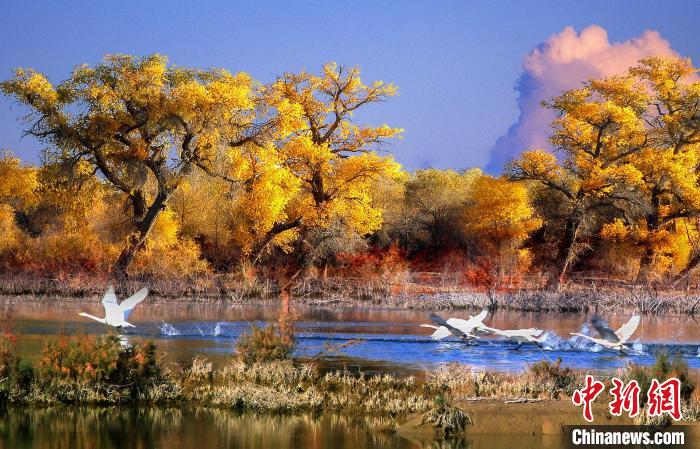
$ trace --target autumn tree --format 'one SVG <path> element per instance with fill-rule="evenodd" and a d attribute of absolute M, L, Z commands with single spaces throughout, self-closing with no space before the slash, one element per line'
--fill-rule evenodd
<path fill-rule="evenodd" d="M 640 87 L 638 97 L 641 113 L 633 118 L 638 124 L 626 138 L 641 143 L 630 148 L 625 155 L 625 162 L 639 173 L 639 181 L 633 185 L 637 193 L 637 210 L 631 210 L 625 216 L 603 225 L 600 236 L 623 245 L 635 245 L 641 252 L 636 281 L 642 283 L 653 281 L 666 274 L 675 275 L 677 280 L 686 275 L 700 263 L 700 253 L 694 249 L 697 238 L 697 221 L 700 216 L 700 185 L 698 178 L 700 139 L 700 86 L 695 75 L 697 71 L 687 59 L 654 57 L 643 59 L 625 75 L 626 79 Z"/>
<path fill-rule="evenodd" d="M 20 160 L 11 152 L 3 149 L 0 153 L 0 202 L 8 205 L 17 210 L 25 210 L 37 201 L 36 190 L 38 186 L 37 172 L 36 168 L 22 164 Z"/>
<path fill-rule="evenodd" d="M 687 253 L 688 242 L 677 229 L 688 226 L 699 213 L 700 189 L 698 182 L 698 146 L 700 142 L 700 85 L 692 80 L 696 70 L 687 59 L 657 57 L 642 59 L 638 65 L 622 75 L 606 79 L 588 81 L 583 88 L 568 91 L 545 104 L 558 112 L 551 141 L 562 154 L 562 163 L 544 152 L 526 152 L 521 159 L 511 164 L 509 170 L 514 179 L 535 180 L 564 203 L 564 233 L 558 259 L 562 277 L 567 272 L 576 253 L 576 242 L 583 225 L 601 217 L 607 208 L 607 223 L 598 224 L 603 237 L 618 240 L 624 235 L 627 242 L 634 242 L 642 251 L 637 281 L 648 282 L 654 265 L 663 272 L 669 269 L 669 260 L 679 260 L 674 254 Z M 677 274 L 682 277 L 700 261 L 698 254 Z"/>
<path fill-rule="evenodd" d="M 2 150 L 0 154 L 0 253 L 13 248 L 18 244 L 21 234 L 20 224 L 26 228 L 27 215 L 38 200 L 37 194 L 38 182 L 36 168 L 21 164 L 20 160 L 7 150 Z"/>
<path fill-rule="evenodd" d="M 320 75 L 305 72 L 284 74 L 264 89 L 263 97 L 274 117 L 265 123 L 274 123 L 273 140 L 276 155 L 272 165 L 262 169 L 271 182 L 261 188 L 257 199 L 274 200 L 277 214 L 273 220 L 254 233 L 257 241 L 251 252 L 257 256 L 273 242 L 287 242 L 304 229 L 337 227 L 339 222 L 349 232 L 363 235 L 378 229 L 382 222 L 382 211 L 373 204 L 373 187 L 378 179 L 385 176 L 400 176 L 400 167 L 392 158 L 377 154 L 376 150 L 389 138 L 397 136 L 401 130 L 384 125 L 377 126 L 356 124 L 353 115 L 366 105 L 381 102 L 396 94 L 396 87 L 378 80 L 368 85 L 362 82 L 358 67 L 348 68 L 331 63 L 325 65 Z"/>
<path fill-rule="evenodd" d="M 630 163 L 630 158 L 648 144 L 642 117 L 648 107 L 643 86 L 627 75 L 605 79 L 588 81 L 582 88 L 567 91 L 543 104 L 557 112 L 558 116 L 553 123 L 553 133 L 550 140 L 561 155 L 561 162 L 552 154 L 539 150 L 524 152 L 521 158 L 510 163 L 507 167 L 507 172 L 513 180 L 535 181 L 560 204 L 556 215 L 550 218 L 563 223 L 558 252 L 554 261 L 559 273 L 551 280 L 559 286 L 582 249 L 579 243 L 582 232 L 590 233 L 595 224 L 595 217 L 602 213 L 623 216 L 634 201 L 634 188 L 640 184 L 642 175 L 638 169 Z"/>
<path fill-rule="evenodd" d="M 187 174 L 196 169 L 210 171 L 221 147 L 248 139 L 253 114 L 252 81 L 245 73 L 232 74 L 222 69 L 200 70 L 169 66 L 165 57 L 156 55 L 140 58 L 124 55 L 115 55 L 94 66 L 78 66 L 68 79 L 55 86 L 43 75 L 31 69 L 18 69 L 13 78 L 1 84 L 2 91 L 30 109 L 28 133 L 51 145 L 55 158 L 74 164 L 85 161 L 129 200 L 131 229 L 128 240 L 115 265 L 115 273 L 124 274 L 138 250 L 142 248 L 156 220 Z"/>
<path fill-rule="evenodd" d="M 505 179 L 481 175 L 473 182 L 461 222 L 467 233 L 471 234 L 480 245 L 485 254 L 493 263 L 499 275 L 511 274 L 529 265 L 530 255 L 528 250 L 521 247 L 530 235 L 542 225 L 542 220 L 535 216 L 535 211 L 531 204 L 527 189 L 524 185 Z"/>
<path fill-rule="evenodd" d="M 425 242 L 434 249 L 444 248 L 447 243 L 456 245 L 462 237 L 461 223 L 463 218 L 464 208 L 471 195 L 471 190 L 476 179 L 483 175 L 480 169 L 473 169 L 460 172 L 452 170 L 427 169 L 415 171 L 406 182 L 402 213 L 405 218 L 402 233 L 406 234 L 405 240 L 413 239 L 415 243 Z"/>
<path fill-rule="evenodd" d="M 643 134 L 646 144 L 637 151 L 631 162 L 642 174 L 642 189 L 646 203 L 646 211 L 641 220 L 629 224 L 630 235 L 643 249 L 637 281 L 642 282 L 652 281 L 656 273 L 668 271 L 668 264 L 663 261 L 676 259 L 675 253 L 694 253 L 682 269 L 675 272 L 679 280 L 700 264 L 700 251 L 690 251 L 695 224 L 700 215 L 700 87 L 696 75 L 697 71 L 688 59 L 672 58 L 646 58 L 628 72 L 645 87 L 645 100 L 647 107 L 641 118 L 644 128 Z"/>
<path fill-rule="evenodd" d="M 239 186 L 230 183 L 218 176 L 211 176 L 200 171 L 196 171 L 189 175 L 175 192 L 169 203 L 169 208 L 175 215 L 181 236 L 198 242 L 204 256 L 216 269 L 223 270 L 230 268 L 234 259 L 240 256 L 239 248 L 232 244 L 232 224 L 235 220 L 235 210 L 233 206 Z"/>

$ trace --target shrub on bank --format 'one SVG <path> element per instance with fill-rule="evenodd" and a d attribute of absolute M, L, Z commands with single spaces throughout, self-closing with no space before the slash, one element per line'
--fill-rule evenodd
<path fill-rule="evenodd" d="M 581 384 L 581 376 L 567 367 L 561 367 L 561 360 L 557 359 L 554 363 L 544 360 L 529 366 L 524 373 L 513 375 L 503 373 L 474 370 L 467 366 L 455 363 L 447 364 L 441 369 L 429 375 L 426 387 L 432 393 L 436 395 L 444 395 L 452 400 L 457 400 L 469 398 L 500 398 L 556 399 L 572 394 L 574 389 L 579 388 Z"/>
<path fill-rule="evenodd" d="M 236 354 L 237 358 L 245 363 L 266 362 L 285 360 L 290 358 L 294 347 L 294 336 L 290 325 L 284 325 L 284 322 L 277 325 L 268 325 L 264 327 L 253 326 L 251 333 L 240 337 L 236 346 Z"/>
<path fill-rule="evenodd" d="M 645 407 L 648 399 L 647 394 L 653 379 L 657 379 L 661 383 L 671 378 L 678 378 L 681 383 L 681 406 L 683 418 L 687 421 L 698 421 L 700 417 L 700 402 L 694 397 L 695 383 L 690 376 L 687 363 L 679 354 L 671 358 L 665 351 L 656 355 L 654 366 L 643 366 L 632 363 L 627 364 L 621 375 L 626 383 L 634 379 L 639 383 L 641 393 L 639 397 L 641 408 Z M 637 424 L 647 425 L 664 426 L 671 423 L 670 417 L 666 415 L 650 417 L 645 413 L 641 413 L 634 419 Z"/>
<path fill-rule="evenodd" d="M 519 374 L 492 373 L 474 370 L 466 365 L 451 364 L 419 381 L 412 377 L 403 378 L 391 375 L 357 375 L 338 370 L 323 372 L 311 363 L 297 364 L 290 359 L 267 362 L 246 361 L 236 358 L 223 367 L 218 369 L 202 358 L 195 359 L 190 365 L 179 370 L 169 371 L 160 364 L 153 344 L 146 342 L 124 347 L 117 336 L 65 338 L 47 344 L 40 360 L 36 365 L 10 357 L 11 373 L 0 386 L 1 405 L 94 404 L 137 404 L 166 405 L 174 403 L 260 412 L 338 411 L 354 413 L 361 416 L 390 416 L 397 417 L 434 410 L 426 419 L 458 431 L 459 426 L 452 426 L 456 403 L 469 398 L 516 399 L 553 399 L 569 396 L 572 389 L 581 387 L 581 375 L 561 366 L 561 362 L 538 362 Z M 628 375 L 675 376 L 692 387 L 684 390 L 684 418 L 695 421 L 700 415 L 697 399 L 689 399 L 693 389 L 683 364 L 661 357 L 652 368 L 629 367 Z"/>
<path fill-rule="evenodd" d="M 525 378 L 530 381 L 528 387 L 529 389 L 543 393 L 548 392 L 553 398 L 557 399 L 562 396 L 570 398 L 574 390 L 580 385 L 580 379 L 570 368 L 561 366 L 562 358 L 557 358 L 555 362 L 551 362 L 544 360 L 528 366 L 528 371 Z"/>
<path fill-rule="evenodd" d="M 3 317 L 0 323 L 0 405 L 6 403 L 10 398 L 12 385 L 16 382 L 17 367 L 19 362 L 15 350 L 17 338 L 14 332 L 14 321 L 11 308 L 2 311 Z"/>
<path fill-rule="evenodd" d="M 660 382 L 673 378 L 679 379 L 681 383 L 681 397 L 683 401 L 689 401 L 691 398 L 695 389 L 695 384 L 689 374 L 688 366 L 684 359 L 678 354 L 672 358 L 665 352 L 661 352 L 656 357 L 655 364 L 649 367 L 630 363 L 626 366 L 624 374 L 627 381 L 636 380 L 639 384 L 643 393 L 649 390 L 652 380 L 656 379 Z M 644 406 L 647 400 L 646 393 L 640 396 L 640 405 Z"/>
<path fill-rule="evenodd" d="M 204 403 L 209 405 L 244 410 L 283 412 L 333 410 L 342 411 L 354 411 L 364 414 L 381 414 L 398 415 L 426 411 L 431 405 L 430 395 L 412 378 L 398 378 L 394 376 L 356 376 L 344 371 L 321 372 L 312 364 L 295 365 L 291 360 L 246 363 L 236 359 L 220 370 L 214 370 L 212 366 L 200 360 L 183 373 L 183 378 L 188 380 L 183 385 L 184 400 Z"/>
<path fill-rule="evenodd" d="M 4 381 L 12 375 L 15 369 L 17 363 L 17 359 L 15 351 L 16 337 L 11 331 L 5 328 L 0 328 L 0 381 Z"/>
<path fill-rule="evenodd" d="M 124 346 L 117 335 L 95 337 L 91 336 L 64 338 L 46 344 L 37 368 L 36 374 L 39 390 L 54 396 L 61 402 L 101 402 L 116 403 L 128 401 L 143 401 L 152 397 L 154 390 L 168 383 L 165 374 L 156 357 L 156 346 L 151 342 L 138 343 L 131 346 Z"/>

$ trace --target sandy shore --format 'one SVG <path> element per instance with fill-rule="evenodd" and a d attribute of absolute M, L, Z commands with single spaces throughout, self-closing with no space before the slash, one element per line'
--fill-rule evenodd
<path fill-rule="evenodd" d="M 472 402 L 457 402 L 456 405 L 467 412 L 473 423 L 467 427 L 467 434 L 502 435 L 539 435 L 564 436 L 563 425 L 585 425 L 590 424 L 583 419 L 581 408 L 574 406 L 569 399 L 555 400 L 548 400 L 541 402 L 513 403 L 506 403 L 501 400 L 490 399 Z M 424 441 L 434 438 L 435 429 L 428 425 L 421 425 L 421 416 L 414 416 L 399 427 L 398 431 L 400 435 L 413 440 Z M 606 403 L 595 403 L 594 408 L 594 425 L 629 425 L 634 424 L 631 418 L 625 417 L 615 417 L 609 414 Z M 700 442 L 700 423 L 691 423 L 681 422 L 675 426 L 683 426 L 687 438 L 689 434 L 693 440 Z"/>

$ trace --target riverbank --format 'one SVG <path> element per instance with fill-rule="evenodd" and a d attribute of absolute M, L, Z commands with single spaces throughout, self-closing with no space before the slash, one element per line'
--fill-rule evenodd
<path fill-rule="evenodd" d="M 408 423 L 419 429 L 432 421 L 426 418 L 431 413 L 459 417 L 467 431 L 483 423 L 483 432 L 496 425 L 494 421 L 513 410 L 525 424 L 528 412 L 543 406 L 535 404 L 558 404 L 542 415 L 541 432 L 558 427 L 556 422 L 545 424 L 550 412 L 561 406 L 563 417 L 580 416 L 580 409 L 572 405 L 569 399 L 575 389 L 581 388 L 586 373 L 545 361 L 533 364 L 521 373 L 510 374 L 482 371 L 463 364 L 449 364 L 420 378 L 354 373 L 344 370 L 321 370 L 313 363 L 285 360 L 245 363 L 235 357 L 219 369 L 205 359 L 197 358 L 186 364 L 164 366 L 160 361 L 155 345 L 147 341 L 138 341 L 124 347 L 117 336 L 91 337 L 67 337 L 47 343 L 38 361 L 33 363 L 18 358 L 12 351 L 12 339 L 4 335 L 0 352 L 0 408 L 63 406 L 110 406 L 199 407 L 258 413 L 340 413 L 374 420 L 385 430 L 396 430 Z M 635 379 L 645 386 L 652 376 L 661 379 L 673 376 L 683 381 L 683 415 L 686 422 L 700 421 L 700 402 L 684 361 L 659 358 L 655 366 L 646 368 L 633 365 L 610 374 L 596 373 L 607 385 L 612 374 L 626 381 Z M 598 400 L 603 404 L 610 400 L 605 393 Z M 414 424 L 418 416 L 422 424 Z"/>
<path fill-rule="evenodd" d="M 289 280 L 285 289 L 294 304 L 314 306 L 388 308 L 420 310 L 479 310 L 483 308 L 531 312 L 586 313 L 591 311 L 608 312 L 625 311 L 646 314 L 681 314 L 694 315 L 700 312 L 700 291 L 672 290 L 660 290 L 635 286 L 614 286 L 600 287 L 571 283 L 558 292 L 530 288 L 493 290 L 477 289 L 458 284 L 427 282 L 396 283 L 390 279 L 314 279 Z M 254 279 L 243 280 L 231 274 L 182 280 L 132 279 L 115 282 L 107 278 L 64 277 L 58 278 L 26 277 L 0 277 L 0 295 L 5 296 L 5 302 L 20 301 L 69 300 L 91 298 L 100 299 L 109 285 L 114 285 L 118 294 L 127 295 L 147 286 L 151 290 L 149 301 L 178 303 L 279 304 L 281 287 L 277 281 Z"/>

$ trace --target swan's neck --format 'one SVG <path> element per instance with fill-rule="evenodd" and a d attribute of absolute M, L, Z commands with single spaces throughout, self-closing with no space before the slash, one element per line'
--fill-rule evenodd
<path fill-rule="evenodd" d="M 78 315 L 89 318 L 104 324 L 105 322 L 106 324 L 106 319 L 104 318 L 99 318 L 95 316 L 91 315 L 87 313 L 82 312 Z"/>

